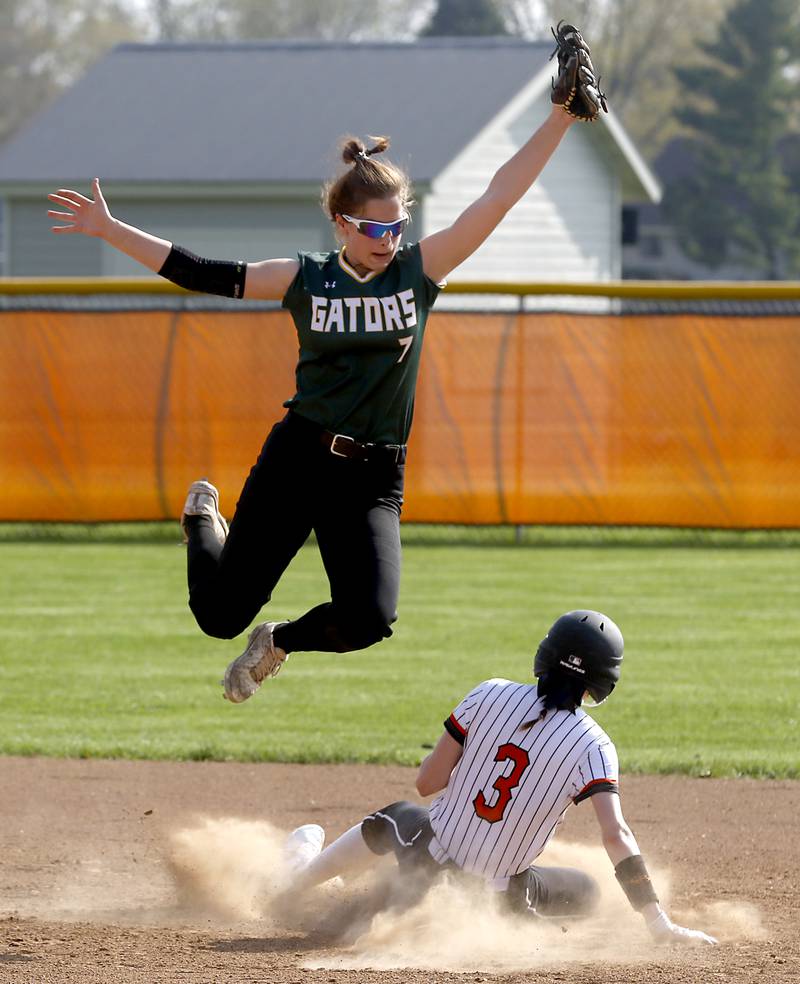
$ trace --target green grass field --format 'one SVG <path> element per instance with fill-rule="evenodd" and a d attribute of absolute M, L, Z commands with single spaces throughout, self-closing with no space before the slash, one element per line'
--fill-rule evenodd
<path fill-rule="evenodd" d="M 234 707 L 222 699 L 219 681 L 226 664 L 241 651 L 243 640 L 219 641 L 202 636 L 186 607 L 185 556 L 171 527 L 0 527 L 0 716 L 0 754 L 252 760 L 419 762 L 456 701 L 476 683 L 491 676 L 528 677 L 536 644 L 554 617 L 573 607 L 601 608 L 619 622 L 627 642 L 622 682 L 608 703 L 593 713 L 617 743 L 623 771 L 800 777 L 800 685 L 797 533 L 687 533 L 665 530 L 526 530 L 518 546 L 513 531 L 452 531 L 407 528 L 400 615 L 393 638 L 364 652 L 344 655 L 293 654 L 282 673 L 246 704 Z M 327 585 L 315 547 L 307 546 L 291 566 L 263 617 L 292 618 L 326 596 Z"/>

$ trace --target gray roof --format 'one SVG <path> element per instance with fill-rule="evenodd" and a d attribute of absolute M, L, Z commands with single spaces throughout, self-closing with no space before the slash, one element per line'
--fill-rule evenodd
<path fill-rule="evenodd" d="M 71 88 L 0 148 L 0 182 L 66 182 L 100 176 L 110 182 L 320 182 L 338 164 L 337 141 L 342 134 L 388 134 L 392 140 L 392 158 L 407 167 L 418 182 L 430 182 L 487 123 L 545 66 L 553 45 L 505 38 L 436 38 L 407 43 L 363 43 L 281 42 L 118 45 Z"/>

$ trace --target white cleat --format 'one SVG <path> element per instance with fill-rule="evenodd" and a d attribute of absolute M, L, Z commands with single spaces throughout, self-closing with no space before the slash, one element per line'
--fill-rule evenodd
<path fill-rule="evenodd" d="M 325 838 L 325 830 L 318 824 L 306 824 L 297 828 L 288 836 L 284 846 L 284 861 L 292 873 L 299 873 L 311 863 L 321 853 Z"/>
<path fill-rule="evenodd" d="M 204 479 L 191 483 L 181 517 L 181 524 L 184 535 L 184 542 L 188 542 L 188 534 L 185 523 L 186 518 L 190 516 L 208 516 L 213 520 L 214 532 L 221 545 L 225 543 L 228 533 L 228 524 L 219 511 L 219 493 L 215 486 Z"/>
<path fill-rule="evenodd" d="M 243 702 L 253 695 L 259 688 L 264 679 L 277 675 L 287 657 L 286 653 L 273 643 L 273 629 L 283 622 L 265 622 L 255 627 L 249 634 L 247 647 L 243 653 L 229 664 L 222 682 L 225 698 L 234 703 Z"/>

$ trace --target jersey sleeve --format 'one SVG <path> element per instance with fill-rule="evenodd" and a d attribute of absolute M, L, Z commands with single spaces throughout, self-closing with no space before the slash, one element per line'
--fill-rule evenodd
<path fill-rule="evenodd" d="M 310 260 L 309 254 L 301 250 L 298 254 L 299 268 L 297 273 L 282 299 L 282 308 L 292 311 L 302 310 L 310 304 L 306 278 L 306 266 Z"/>
<path fill-rule="evenodd" d="M 619 768 L 617 752 L 613 743 L 608 738 L 591 747 L 577 768 L 575 778 L 575 790 L 572 801 L 577 804 L 599 792 L 619 792 Z"/>
<path fill-rule="evenodd" d="M 468 693 L 459 703 L 448 718 L 444 722 L 444 728 L 459 744 L 464 745 L 470 725 L 474 718 L 476 711 L 493 681 L 485 681 Z"/>

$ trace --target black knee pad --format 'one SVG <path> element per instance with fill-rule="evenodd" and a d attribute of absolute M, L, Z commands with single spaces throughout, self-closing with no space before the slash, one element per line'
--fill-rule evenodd
<path fill-rule="evenodd" d="M 382 855 L 394 852 L 399 864 L 406 869 L 426 868 L 436 871 L 442 870 L 427 851 L 432 835 L 427 808 L 409 801 L 400 801 L 376 811 L 363 819 L 361 827 L 362 838 L 374 854 Z"/>

